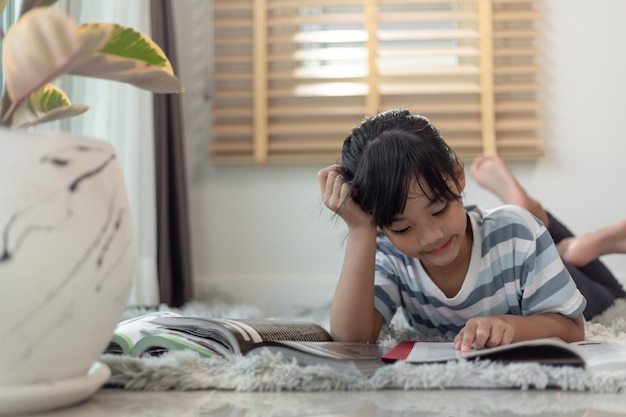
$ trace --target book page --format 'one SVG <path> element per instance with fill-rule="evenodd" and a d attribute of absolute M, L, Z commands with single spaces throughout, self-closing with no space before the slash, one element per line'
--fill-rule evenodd
<path fill-rule="evenodd" d="M 240 346 L 244 346 L 255 343 L 247 332 L 238 326 L 234 326 L 226 320 L 218 319 L 211 319 L 181 316 L 182 317 L 162 318 L 156 318 L 152 323 L 159 326 L 159 332 L 167 331 L 165 330 L 183 332 L 192 336 L 204 339 L 207 344 L 214 343 L 225 347 L 232 353 L 237 354 L 241 353 Z"/>
<path fill-rule="evenodd" d="M 463 357 L 461 351 L 456 350 L 453 342 L 416 342 L 413 346 L 406 359 L 407 362 L 433 362 L 444 361 L 462 358 Z"/>
<path fill-rule="evenodd" d="M 270 342 L 264 343 L 263 347 L 269 347 L 272 351 L 272 345 L 276 345 L 289 347 L 299 351 L 306 352 L 319 356 L 341 360 L 378 360 L 380 355 L 378 346 L 374 344 L 343 342 L 315 342 L 283 341 L 278 341 L 275 343 Z"/>
<path fill-rule="evenodd" d="M 180 318 L 167 318 L 157 319 L 153 322 L 166 328 L 186 332 L 209 340 L 216 339 L 230 347 L 235 354 L 244 353 L 254 345 L 267 341 L 285 340 L 308 341 L 328 341 L 332 340 L 329 333 L 322 327 L 314 323 L 265 319 L 247 319 L 243 320 L 219 318 L 178 317 Z"/>
<path fill-rule="evenodd" d="M 182 332 L 171 330 L 165 333 L 161 332 L 156 334 L 146 336 L 136 343 L 131 355 L 138 357 L 151 356 L 158 356 L 170 350 L 192 350 L 197 352 L 206 357 L 228 357 L 232 354 L 227 347 L 218 343 L 207 343 L 207 339 L 201 338 Z"/>
<path fill-rule="evenodd" d="M 416 342 L 407 357 L 405 361 L 415 363 L 442 362 L 459 359 L 486 359 L 505 363 L 516 362 L 534 362 L 546 364 L 557 364 L 583 366 L 583 360 L 574 347 L 556 338 L 547 338 L 520 342 L 478 350 L 473 349 L 467 353 L 455 349 L 453 342 Z"/>
<path fill-rule="evenodd" d="M 581 341 L 572 344 L 580 353 L 586 363 L 587 369 L 594 370 L 626 369 L 626 341 Z"/>
<path fill-rule="evenodd" d="M 314 323 L 276 320 L 266 319 L 242 320 L 228 319 L 216 319 L 230 331 L 238 336 L 241 353 L 245 353 L 255 345 L 263 342 L 278 341 L 328 341 L 332 340 L 329 333 L 320 326 Z"/>
<path fill-rule="evenodd" d="M 269 320 L 239 320 L 239 322 L 247 325 L 253 329 L 263 341 L 277 341 L 281 340 L 298 341 L 331 341 L 332 339 L 329 333 L 323 328 L 315 323 Z"/>
<path fill-rule="evenodd" d="M 151 321 L 157 318 L 168 317 L 180 317 L 180 314 L 172 312 L 153 312 L 122 321 L 115 328 L 112 338 L 112 343 L 105 352 L 130 354 L 135 344 L 145 336 L 160 327 Z M 118 345 L 121 349 L 117 349 Z"/>

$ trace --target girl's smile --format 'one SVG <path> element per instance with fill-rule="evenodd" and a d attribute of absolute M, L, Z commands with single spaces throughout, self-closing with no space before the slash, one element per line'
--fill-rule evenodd
<path fill-rule="evenodd" d="M 449 238 L 443 245 L 435 249 L 425 252 L 429 255 L 435 256 L 445 254 L 452 245 L 452 242 L 453 238 Z"/>

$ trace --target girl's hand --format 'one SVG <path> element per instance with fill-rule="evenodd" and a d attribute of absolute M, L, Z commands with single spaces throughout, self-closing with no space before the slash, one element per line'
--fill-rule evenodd
<path fill-rule="evenodd" d="M 508 344 L 512 343 L 515 333 L 515 329 L 513 324 L 499 317 L 491 316 L 485 317 L 475 317 L 468 320 L 465 325 L 455 337 L 455 348 L 464 352 L 471 350 L 472 344 L 476 350 Z"/>
<path fill-rule="evenodd" d="M 336 164 L 323 169 L 318 172 L 318 178 L 320 186 L 322 198 L 326 207 L 338 214 L 346 223 L 348 228 L 361 227 L 374 227 L 372 224 L 372 216 L 361 209 L 349 194 L 351 185 L 347 183 L 340 174 L 340 167 Z"/>

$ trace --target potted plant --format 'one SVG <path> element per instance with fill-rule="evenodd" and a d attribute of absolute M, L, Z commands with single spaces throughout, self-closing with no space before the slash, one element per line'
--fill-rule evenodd
<path fill-rule="evenodd" d="M 182 92 L 183 88 L 162 50 L 145 35 L 132 28 L 108 23 L 77 24 L 67 16 L 49 7 L 57 0 L 25 0 L 18 20 L 6 33 L 2 41 L 2 65 L 4 85 L 0 108 L 0 353 L 0 414 L 37 411 L 68 405 L 86 398 L 98 389 L 109 376 L 108 368 L 97 362 L 125 308 L 131 286 L 134 260 L 132 219 L 123 178 L 113 147 L 106 142 L 59 133 L 28 132 L 25 128 L 39 123 L 77 115 L 87 110 L 86 106 L 72 104 L 66 94 L 50 83 L 62 74 L 102 78 L 123 82 L 158 93 Z M 0 14 L 8 1 L 0 0 Z"/>

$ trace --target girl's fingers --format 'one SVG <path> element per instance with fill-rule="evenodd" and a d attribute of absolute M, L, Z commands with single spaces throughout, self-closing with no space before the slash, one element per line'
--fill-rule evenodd
<path fill-rule="evenodd" d="M 318 172 L 318 179 L 320 187 L 321 192 L 325 202 L 325 199 L 326 201 L 328 195 L 329 189 L 328 185 L 330 177 L 330 173 L 334 171 L 332 166 L 323 169 Z"/>
<path fill-rule="evenodd" d="M 335 171 L 331 171 L 328 175 L 326 184 L 326 188 L 327 194 L 329 198 L 334 200 L 337 196 L 338 180 L 338 173 Z"/>
<path fill-rule="evenodd" d="M 344 180 L 342 176 L 337 173 L 334 177 L 334 181 L 332 185 L 331 202 L 332 210 L 338 213 L 346 200 L 346 194 L 345 189 L 351 187 Z"/>
<path fill-rule="evenodd" d="M 340 189 L 340 197 L 341 201 L 346 201 L 346 199 L 348 199 L 350 195 L 351 185 L 344 181 L 345 182 L 342 182 Z"/>
<path fill-rule="evenodd" d="M 332 167 L 326 167 L 318 172 L 318 180 L 322 194 L 324 194 L 326 187 L 327 183 L 328 175 Z"/>
<path fill-rule="evenodd" d="M 342 195 L 342 188 L 345 183 L 339 172 L 339 166 L 335 165 L 322 169 L 318 174 L 323 201 L 328 208 L 336 212 L 340 207 Z"/>

